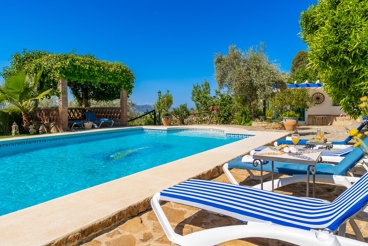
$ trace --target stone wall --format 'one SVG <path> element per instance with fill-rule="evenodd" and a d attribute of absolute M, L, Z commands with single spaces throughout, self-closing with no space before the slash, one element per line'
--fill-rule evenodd
<path fill-rule="evenodd" d="M 128 220 L 150 209 L 151 209 L 150 201 L 152 197 L 149 197 L 138 203 L 132 205 L 107 217 L 93 223 L 77 231 L 71 233 L 61 238 L 56 239 L 49 243 L 43 246 L 74 246 L 79 245 L 92 239 L 122 224 Z M 213 168 L 192 178 L 210 180 L 219 176 L 223 173 L 222 164 Z"/>
<path fill-rule="evenodd" d="M 355 120 L 352 118 L 348 116 L 344 116 L 346 117 L 335 117 L 331 122 L 332 125 L 335 126 L 349 126 L 353 124 L 360 124 L 362 122 L 362 118 L 359 118 Z"/>
<path fill-rule="evenodd" d="M 308 125 L 324 125 L 343 126 L 349 126 L 353 124 L 357 124 L 362 122 L 362 118 L 360 116 L 359 118 L 355 120 L 349 116 L 329 115 L 324 115 L 326 116 L 320 115 L 308 115 Z"/>
<path fill-rule="evenodd" d="M 252 126 L 257 127 L 262 127 L 266 129 L 284 130 L 285 130 L 285 128 L 282 122 L 274 122 L 270 123 L 268 122 L 264 122 L 258 121 L 260 122 L 253 121 L 252 124 Z"/>

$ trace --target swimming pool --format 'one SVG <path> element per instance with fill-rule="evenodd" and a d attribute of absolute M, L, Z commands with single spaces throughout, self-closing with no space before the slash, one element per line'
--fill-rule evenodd
<path fill-rule="evenodd" d="M 246 138 L 252 135 L 234 134 L 226 134 L 220 130 L 203 130 L 193 129 L 165 131 L 161 130 L 134 129 L 96 133 L 86 133 L 70 136 L 30 139 L 0 143 L 0 166 L 0 215 L 2 215 L 37 204 L 90 187 L 116 179 L 157 166 L 182 158 Z"/>

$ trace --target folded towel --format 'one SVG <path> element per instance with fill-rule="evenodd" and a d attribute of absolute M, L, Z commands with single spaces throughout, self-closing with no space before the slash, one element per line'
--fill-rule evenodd
<path fill-rule="evenodd" d="M 242 158 L 242 162 L 247 163 L 248 163 L 252 164 L 254 160 L 255 159 L 251 156 L 253 155 L 246 155 Z M 266 164 L 269 162 L 267 161 L 258 160 L 262 162 L 260 163 Z"/>

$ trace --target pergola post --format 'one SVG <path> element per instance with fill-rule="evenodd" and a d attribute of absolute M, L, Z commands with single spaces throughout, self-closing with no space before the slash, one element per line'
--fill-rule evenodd
<path fill-rule="evenodd" d="M 121 126 L 127 126 L 128 124 L 128 107 L 127 94 L 125 90 L 121 90 L 120 95 L 120 103 L 121 117 L 120 115 Z"/>
<path fill-rule="evenodd" d="M 61 92 L 61 94 L 59 98 L 59 107 L 58 105 L 59 113 L 59 128 L 60 132 L 63 132 L 68 130 L 68 97 L 67 84 L 67 80 L 65 79 L 60 79 L 58 83 L 58 88 Z"/>

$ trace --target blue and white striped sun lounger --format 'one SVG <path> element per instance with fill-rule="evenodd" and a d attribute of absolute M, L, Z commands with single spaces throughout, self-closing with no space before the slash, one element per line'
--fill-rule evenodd
<path fill-rule="evenodd" d="M 333 234 L 336 230 L 363 209 L 368 201 L 368 174 L 366 174 L 332 202 L 323 200 L 291 196 L 258 189 L 254 188 L 203 180 L 189 180 L 157 193 L 151 201 L 152 207 L 169 239 L 173 242 L 182 245 L 212 245 L 233 239 L 251 237 L 275 238 L 299 245 L 360 245 L 359 241 L 343 238 Z M 237 227 L 233 226 L 226 227 L 222 232 L 218 230 L 211 234 L 202 237 L 198 231 L 196 235 L 181 236 L 175 233 L 160 206 L 160 201 L 169 201 L 199 208 L 225 215 L 244 221 L 248 221 L 247 225 Z M 365 240 L 358 229 L 355 233 L 358 240 Z M 261 231 L 253 230 L 254 225 Z M 262 225 L 257 227 L 258 223 L 254 224 L 252 222 L 258 222 Z M 230 230 L 241 230 L 236 233 Z M 229 233 L 235 237 L 229 238 Z M 353 226 L 355 222 L 350 221 Z M 344 235 L 345 231 L 339 234 Z"/>

